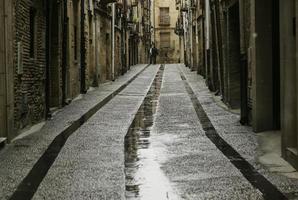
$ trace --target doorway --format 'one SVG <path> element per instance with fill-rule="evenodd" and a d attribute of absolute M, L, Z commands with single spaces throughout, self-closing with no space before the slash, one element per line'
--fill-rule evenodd
<path fill-rule="evenodd" d="M 228 66 L 227 64 L 228 72 L 228 97 L 227 102 L 232 109 L 236 109 L 240 107 L 240 79 L 241 73 L 240 75 L 241 70 L 240 49 L 240 32 L 239 9 L 239 2 L 238 2 L 234 4 L 228 9 L 228 13 L 227 28 L 227 35 L 228 39 L 227 43 L 228 43 L 227 47 L 228 47 L 227 51 L 228 55 Z"/>
<path fill-rule="evenodd" d="M 49 96 L 48 94 L 49 102 L 49 107 L 50 109 L 57 108 L 60 106 L 60 79 L 59 68 L 61 63 L 60 62 L 60 57 L 59 57 L 61 54 L 60 49 L 61 51 L 60 44 L 61 46 L 60 37 L 60 26 L 59 15 L 60 17 L 59 7 L 58 3 L 55 1 L 51 1 L 50 7 L 49 24 L 49 75 L 48 80 L 49 78 Z"/>
<path fill-rule="evenodd" d="M 280 41 L 279 34 L 280 36 L 279 25 L 280 27 L 279 18 L 279 1 L 263 0 L 265 1 L 255 1 L 255 6 L 254 10 L 255 14 L 255 26 L 253 31 L 257 33 L 257 37 L 254 38 L 253 43 L 252 56 L 253 54 L 252 70 L 253 74 L 252 79 L 252 122 L 254 131 L 259 132 L 271 130 L 280 130 L 280 61 Z"/>

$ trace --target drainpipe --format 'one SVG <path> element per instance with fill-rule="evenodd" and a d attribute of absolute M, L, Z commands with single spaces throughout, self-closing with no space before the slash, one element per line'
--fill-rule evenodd
<path fill-rule="evenodd" d="M 112 81 L 116 80 L 115 79 L 115 73 L 114 75 L 115 71 L 115 3 L 112 3 Z"/>
<path fill-rule="evenodd" d="M 85 72 L 86 67 L 86 63 L 85 60 L 86 56 L 85 41 L 85 0 L 81 0 L 81 24 L 80 22 L 81 30 L 81 52 L 80 56 L 81 54 L 80 60 L 81 58 L 81 72 L 80 76 L 81 80 L 81 85 L 80 92 L 81 94 L 85 94 L 86 92 L 86 85 L 85 81 L 86 77 L 85 75 L 86 71 Z"/>

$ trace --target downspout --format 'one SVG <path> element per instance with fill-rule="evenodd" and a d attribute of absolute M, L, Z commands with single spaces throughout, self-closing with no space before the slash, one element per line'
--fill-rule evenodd
<path fill-rule="evenodd" d="M 45 37 L 46 43 L 46 60 L 45 73 L 46 77 L 45 82 L 45 119 L 51 118 L 49 98 L 49 90 L 50 86 L 49 73 L 50 75 L 49 66 L 49 35 L 50 27 L 49 29 L 50 23 L 50 10 L 49 1 L 47 0 L 45 0 L 46 8 L 46 39 Z"/>
<path fill-rule="evenodd" d="M 64 0 L 63 3 L 63 24 L 62 49 L 62 106 L 65 106 L 66 104 L 66 86 L 67 62 L 67 47 L 68 23 L 67 6 L 67 0 Z"/>
<path fill-rule="evenodd" d="M 85 39 L 85 0 L 81 0 L 81 24 L 80 22 L 81 30 L 81 43 L 80 47 L 81 51 L 80 53 L 81 57 L 80 56 L 81 62 L 81 72 L 80 76 L 81 80 L 81 85 L 80 92 L 81 94 L 85 94 L 86 92 L 86 85 L 85 81 L 86 77 L 86 59 L 85 61 L 86 56 Z"/>
<path fill-rule="evenodd" d="M 114 75 L 115 71 L 115 3 L 112 3 L 112 81 L 116 80 L 115 79 L 115 73 Z"/>

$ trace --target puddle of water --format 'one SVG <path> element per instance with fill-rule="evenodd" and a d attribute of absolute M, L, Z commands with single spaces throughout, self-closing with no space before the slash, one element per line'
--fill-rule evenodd
<path fill-rule="evenodd" d="M 150 200 L 154 199 L 163 200 L 174 200 L 178 199 L 171 186 L 170 182 L 163 172 L 157 160 L 159 152 L 157 149 L 152 147 L 152 145 L 154 138 L 151 137 L 151 131 L 154 124 L 154 117 L 159 97 L 163 72 L 163 68 L 161 68 L 156 77 L 145 99 L 136 116 L 130 129 L 125 138 L 125 163 L 126 185 L 126 199 L 131 200 L 135 200 L 139 199 L 144 200 Z"/>
<path fill-rule="evenodd" d="M 51 167 L 66 142 L 71 135 L 78 129 L 92 116 L 101 108 L 109 102 L 114 96 L 119 94 L 122 91 L 140 75 L 151 65 L 147 65 L 143 69 L 133 76 L 133 77 L 103 100 L 94 106 L 92 110 L 84 114 L 76 121 L 68 122 L 69 126 L 58 135 L 54 139 L 48 147 L 44 153 L 38 160 L 30 171 L 22 181 L 9 199 L 12 200 L 28 200 L 32 199 L 40 184 L 42 182 L 48 171 Z M 18 146 L 14 146 L 17 148 L 21 148 L 22 146 L 21 144 Z"/>

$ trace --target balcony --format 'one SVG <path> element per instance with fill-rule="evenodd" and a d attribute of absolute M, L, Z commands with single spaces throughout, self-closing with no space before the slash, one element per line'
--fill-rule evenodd
<path fill-rule="evenodd" d="M 168 15 L 162 15 L 164 16 L 159 16 L 159 25 L 162 26 L 170 26 L 170 16 Z"/>

